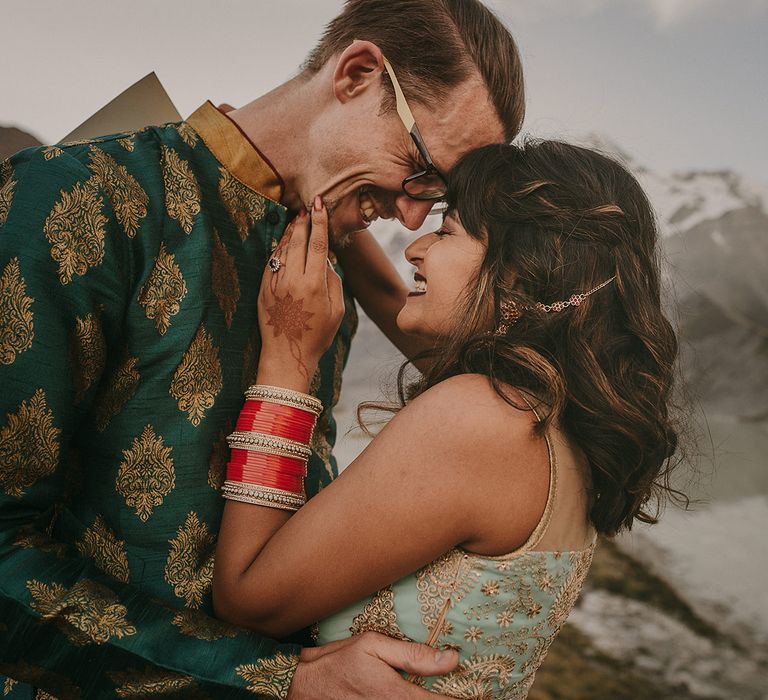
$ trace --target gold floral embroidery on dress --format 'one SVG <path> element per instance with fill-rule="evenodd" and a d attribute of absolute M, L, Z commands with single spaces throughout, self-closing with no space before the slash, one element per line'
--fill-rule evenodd
<path fill-rule="evenodd" d="M 102 515 L 98 515 L 93 525 L 85 530 L 82 540 L 76 543 L 77 548 L 81 556 L 91 558 L 97 567 L 122 582 L 129 583 L 129 568 L 125 546 L 125 541 L 118 539 L 114 531 L 109 528 Z"/>
<path fill-rule="evenodd" d="M 216 641 L 223 638 L 235 638 L 241 630 L 233 626 L 194 610 L 187 609 L 176 612 L 172 620 L 172 624 L 179 628 L 182 634 L 196 638 L 202 641 Z"/>
<path fill-rule="evenodd" d="M 170 388 L 170 393 L 177 402 L 180 411 L 188 413 L 188 418 L 194 426 L 198 426 L 204 417 L 205 411 L 213 406 L 216 397 L 222 388 L 222 371 L 217 349 L 212 338 L 201 324 L 190 346 L 184 354 L 181 361 L 174 374 Z"/>
<path fill-rule="evenodd" d="M 117 143 L 124 148 L 127 152 L 134 152 L 135 144 L 133 136 L 127 136 L 122 138 L 117 139 Z"/>
<path fill-rule="evenodd" d="M 278 651 L 274 656 L 257 660 L 254 664 L 241 665 L 235 668 L 236 673 L 248 683 L 247 690 L 253 693 L 283 699 L 287 697 L 288 691 L 299 660 L 298 655 L 288 654 Z"/>
<path fill-rule="evenodd" d="M 10 210 L 13 198 L 14 191 L 17 181 L 13 179 L 13 169 L 10 160 L 6 160 L 0 164 L 0 227 L 4 225 Z"/>
<path fill-rule="evenodd" d="M 14 687 L 18 682 L 12 678 L 6 677 L 4 681 L 3 688 L 3 695 L 8 696 L 12 692 Z"/>
<path fill-rule="evenodd" d="M 59 699 L 43 690 L 37 689 L 36 691 L 34 700 L 57 700 Z"/>
<path fill-rule="evenodd" d="M 134 439 L 131 449 L 123 450 L 123 460 L 120 464 L 116 481 L 116 489 L 125 499 L 127 505 L 135 510 L 138 517 L 145 523 L 152 514 L 154 507 L 159 506 L 175 486 L 175 471 L 172 456 L 172 447 L 165 447 L 162 437 L 157 436 L 152 426 L 148 424 L 143 430 L 141 436 Z"/>
<path fill-rule="evenodd" d="M 31 606 L 40 616 L 43 621 L 55 623 L 74 645 L 80 646 L 105 643 L 113 637 L 119 638 L 136 635 L 136 628 L 126 619 L 127 609 L 122 605 L 114 592 L 102 585 L 85 578 L 68 589 L 57 583 L 48 584 L 35 580 L 27 581 L 27 587 L 32 598 Z"/>
<path fill-rule="evenodd" d="M 405 640 L 409 639 L 401 631 L 397 623 L 397 617 L 394 608 L 394 597 L 391 587 L 387 586 L 376 593 L 371 600 L 353 620 L 349 630 L 352 636 L 367 631 L 374 631 L 398 639 Z"/>
<path fill-rule="evenodd" d="M 234 223 L 240 237 L 243 241 L 248 237 L 251 227 L 264 216 L 266 207 L 264 197 L 245 186 L 223 167 L 219 167 L 220 177 L 218 185 L 221 199 L 224 206 Z"/>
<path fill-rule="evenodd" d="M 36 549 L 45 553 L 51 554 L 60 559 L 65 557 L 69 554 L 67 544 L 53 539 L 33 526 L 25 526 L 18 531 L 13 544 L 24 549 Z"/>
<path fill-rule="evenodd" d="M 26 283 L 20 272 L 19 258 L 13 257 L 8 263 L 0 274 L 0 364 L 11 364 L 16 360 L 16 355 L 25 351 L 31 347 L 34 336 L 33 313 L 31 309 L 34 299 L 26 294 Z"/>
<path fill-rule="evenodd" d="M 191 125 L 186 122 L 182 122 L 175 125 L 179 134 L 185 143 L 191 148 L 193 148 L 197 145 L 199 138 L 197 133 Z"/>
<path fill-rule="evenodd" d="M 119 413 L 127 402 L 134 394 L 139 384 L 140 375 L 136 367 L 139 358 L 126 355 L 125 359 L 113 370 L 107 381 L 101 384 L 99 391 L 95 400 L 94 417 L 97 429 L 102 432 L 107 428 L 112 418 Z"/>
<path fill-rule="evenodd" d="M 135 699 L 168 696 L 190 698 L 196 697 L 194 693 L 198 686 L 195 680 L 192 676 L 180 674 L 157 667 L 148 666 L 143 670 L 112 671 L 107 674 L 116 685 L 115 692 L 118 697 Z"/>
<path fill-rule="evenodd" d="M 416 574 L 417 599 L 419 603 L 422 622 L 426 629 L 431 632 L 435 631 L 438 624 L 442 625 L 442 617 L 448 600 L 451 607 L 460 602 L 470 591 L 481 575 L 482 562 L 457 549 L 452 549 L 420 570 Z"/>
<path fill-rule="evenodd" d="M 569 552 L 569 559 L 572 573 L 560 591 L 548 614 L 547 620 L 554 633 L 559 631 L 573 608 L 585 581 L 592 561 L 595 546 L 593 545 L 582 552 Z"/>
<path fill-rule="evenodd" d="M 240 289 L 236 265 L 234 256 L 230 255 L 215 229 L 213 230 L 213 240 L 211 278 L 212 288 L 224 316 L 227 328 L 231 327 L 232 320 L 237 307 L 237 303 L 240 298 Z"/>
<path fill-rule="evenodd" d="M 179 266 L 175 263 L 174 255 L 167 252 L 164 242 L 161 242 L 159 251 L 151 271 L 139 295 L 138 301 L 145 309 L 145 313 L 148 319 L 154 319 L 156 328 L 161 335 L 165 335 L 170 325 L 171 317 L 179 312 L 181 302 L 187 294 L 187 287 Z"/>
<path fill-rule="evenodd" d="M 92 145 L 89 150 L 90 169 L 98 179 L 99 184 L 106 194 L 112 206 L 119 223 L 128 237 L 133 238 L 138 230 L 141 220 L 146 217 L 149 199 L 146 193 L 135 179 L 124 166 L 118 164 L 110 155 Z"/>
<path fill-rule="evenodd" d="M 199 608 L 212 583 L 213 574 L 215 538 L 205 523 L 201 521 L 196 512 L 190 512 L 187 516 L 185 522 L 177 531 L 177 536 L 169 541 L 170 549 L 165 568 L 165 581 L 172 587 L 176 596 L 185 600 L 186 607 Z"/>
<path fill-rule="evenodd" d="M 70 338 L 70 354 L 75 392 L 75 404 L 80 403 L 86 393 L 103 372 L 106 359 L 106 343 L 103 333 L 100 318 L 89 312 L 84 318 L 76 317 L 75 325 Z"/>
<path fill-rule="evenodd" d="M 43 228 L 44 235 L 51 246 L 51 256 L 59 265 L 58 273 L 61 284 L 66 285 L 71 281 L 74 275 L 84 275 L 89 268 L 101 264 L 104 256 L 104 252 L 107 218 L 102 212 L 104 200 L 99 193 L 98 178 L 94 176 L 84 183 L 76 183 L 71 191 L 61 190 L 60 197 L 46 219 Z"/>
<path fill-rule="evenodd" d="M 503 690 L 507 687 L 514 673 L 515 661 L 512 657 L 506 655 L 491 654 L 482 656 L 473 656 L 464 661 L 452 672 L 437 679 L 432 687 L 433 691 L 447 695 L 451 697 L 476 700 L 495 700 L 502 697 L 507 698 L 507 694 L 497 695 L 494 683 L 498 683 L 499 688 Z"/>
<path fill-rule="evenodd" d="M 183 160 L 176 151 L 162 144 L 161 149 L 162 167 L 165 195 L 165 205 L 168 216 L 178 221 L 183 231 L 187 234 L 191 233 L 194 222 L 194 216 L 200 213 L 201 192 L 197 181 L 187 161 Z"/>
<path fill-rule="evenodd" d="M 43 685 L 52 689 L 60 700 L 81 700 L 82 692 L 69 678 L 23 661 L 15 662 L 5 662 L 0 659 L 0 673 L 12 678 L 15 682 L 27 683 L 37 687 Z"/>
<path fill-rule="evenodd" d="M 52 145 L 44 148 L 43 151 L 43 156 L 46 161 L 49 161 L 60 156 L 64 154 L 63 150 L 56 146 Z"/>
<path fill-rule="evenodd" d="M 45 393 L 39 388 L 28 401 L 22 401 L 17 412 L 7 414 L 7 421 L 0 431 L 0 485 L 8 496 L 20 498 L 26 490 L 40 479 L 53 473 L 58 465 L 60 448 L 59 443 L 60 429 L 54 426 L 54 417 L 52 411 L 47 408 Z"/>
<path fill-rule="evenodd" d="M 221 489 L 225 479 L 226 466 L 230 453 L 230 449 L 227 442 L 227 437 L 232 431 L 232 423 L 228 422 L 226 426 L 219 434 L 218 439 L 214 442 L 209 459 L 208 476 L 207 482 L 210 487 L 217 491 Z"/>

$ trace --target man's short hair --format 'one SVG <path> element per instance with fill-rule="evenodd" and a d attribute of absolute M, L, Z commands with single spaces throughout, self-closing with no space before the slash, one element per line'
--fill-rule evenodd
<path fill-rule="evenodd" d="M 316 73 L 331 59 L 357 39 L 374 42 L 391 62 L 408 99 L 439 109 L 440 100 L 447 99 L 451 89 L 470 77 L 476 68 L 484 82 L 508 140 L 512 140 L 521 129 L 525 108 L 522 68 L 518 49 L 510 33 L 493 13 L 478 0 L 347 0 L 343 12 L 329 23 L 320 41 L 310 54 L 303 67 L 308 73 Z"/>

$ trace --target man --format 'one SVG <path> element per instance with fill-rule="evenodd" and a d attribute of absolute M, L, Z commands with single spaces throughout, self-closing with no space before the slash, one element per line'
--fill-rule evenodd
<path fill-rule="evenodd" d="M 423 223 L 447 171 L 461 154 L 484 143 L 511 139 L 518 132 L 524 111 L 518 51 L 504 27 L 476 0 L 351 0 L 332 22 L 300 76 L 227 116 L 207 102 L 185 122 L 76 144 L 25 150 L 0 168 L 0 538 L 0 668 L 8 697 L 31 697 L 31 685 L 60 697 L 181 697 L 432 698 L 393 669 L 429 676 L 451 670 L 456 656 L 369 633 L 320 649 L 274 642 L 209 618 L 213 547 L 222 507 L 218 492 L 228 454 L 226 441 L 259 358 L 256 296 L 264 267 L 291 216 L 320 193 L 329 209 L 336 238 L 364 228 L 376 217 L 395 217 L 412 230 Z M 333 408 L 354 327 L 354 303 L 348 294 L 346 318 L 312 385 L 326 408 L 317 428 L 306 486 L 310 496 L 335 477 Z M 362 272 L 371 241 L 361 232 L 345 254 Z M 418 128 L 402 121 L 406 96 Z M 403 292 L 395 282 L 381 297 L 395 299 Z M 377 311 L 384 326 L 391 303 Z M 404 95 L 395 95 L 395 71 Z"/>

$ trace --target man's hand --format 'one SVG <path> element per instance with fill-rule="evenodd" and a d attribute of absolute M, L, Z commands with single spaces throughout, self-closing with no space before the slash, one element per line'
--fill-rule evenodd
<path fill-rule="evenodd" d="M 288 696 L 288 700 L 352 700 L 356 699 L 381 700 L 434 700 L 441 697 L 406 681 L 395 668 L 420 676 L 444 675 L 454 669 L 458 662 L 458 654 L 453 651 L 438 651 L 426 645 L 396 640 L 374 632 L 367 632 L 353 637 L 314 648 L 304 648 Z"/>

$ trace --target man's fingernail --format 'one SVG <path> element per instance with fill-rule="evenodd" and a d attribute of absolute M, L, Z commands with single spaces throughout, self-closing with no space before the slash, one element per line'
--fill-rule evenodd
<path fill-rule="evenodd" d="M 451 657 L 451 651 L 439 651 L 435 653 L 435 662 L 439 663 L 444 661 Z"/>
<path fill-rule="evenodd" d="M 321 197 L 317 195 L 314 200 L 314 210 L 319 212 L 320 211 L 321 211 L 323 207 L 323 203 Z"/>

